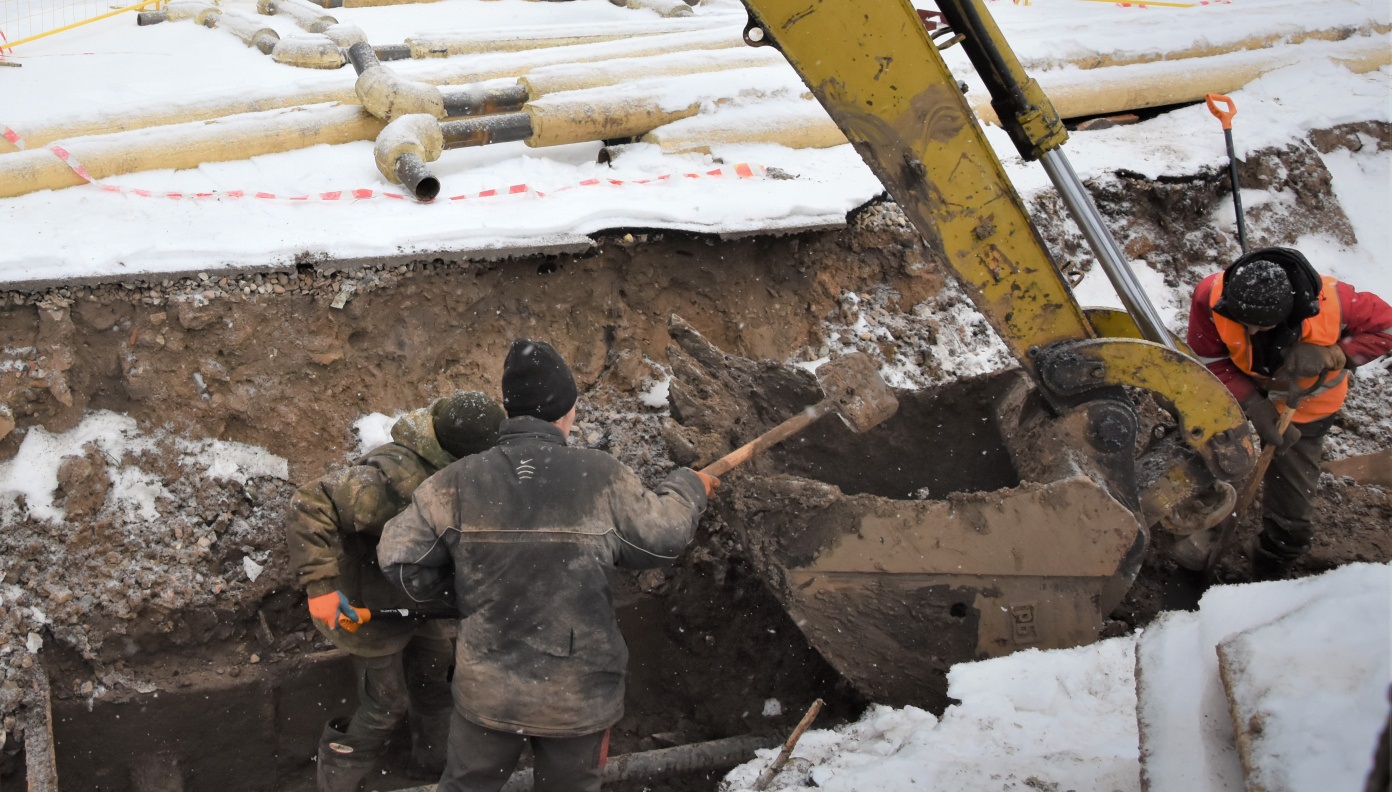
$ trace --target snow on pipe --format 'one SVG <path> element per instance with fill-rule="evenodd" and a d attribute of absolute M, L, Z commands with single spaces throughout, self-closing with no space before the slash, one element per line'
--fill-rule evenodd
<path fill-rule="evenodd" d="M 698 115 L 661 126 L 642 136 L 639 141 L 659 146 L 664 153 L 709 153 L 712 145 L 731 143 L 772 143 L 796 149 L 827 148 L 846 143 L 846 137 L 815 99 L 800 99 L 796 101 L 770 103 L 765 106 L 728 109 L 718 113 Z"/>
<path fill-rule="evenodd" d="M 322 8 L 305 0 L 258 0 L 257 6 L 258 12 L 264 15 L 277 15 L 289 17 L 300 28 L 311 33 L 324 33 L 331 27 L 340 23 L 336 18 L 324 13 Z"/>
<path fill-rule="evenodd" d="M 19 144 L 0 136 L 0 156 L 80 136 L 95 136 L 278 109 L 327 103 L 358 104 L 354 84 L 345 82 L 341 85 L 308 89 L 289 90 L 249 99 L 241 95 L 207 99 L 135 114 L 109 112 L 61 119 L 40 127 L 16 130 L 23 141 Z M 688 50 L 743 47 L 740 30 L 733 28 L 685 32 L 608 42 L 520 52 L 489 58 L 490 67 L 482 69 L 467 59 L 457 62 L 441 61 L 438 67 L 420 76 L 421 81 L 435 85 L 469 84 L 517 76 L 545 66 L 588 63 L 623 58 L 658 55 Z M 207 3 L 171 3 L 171 8 L 177 5 L 194 5 L 218 11 Z M 375 132 L 359 140 L 371 140 Z"/>
<path fill-rule="evenodd" d="M 358 106 L 336 106 L 289 108 L 208 121 L 202 121 L 74 139 L 63 142 L 63 147 L 94 181 L 144 170 L 197 168 L 202 163 L 239 160 L 322 144 L 337 144 L 376 138 L 384 124 Z M 0 199 L 48 189 L 60 189 L 84 184 L 87 180 L 46 147 L 0 155 Z"/>
<path fill-rule="evenodd" d="M 522 140 L 532 148 L 635 137 L 673 121 L 697 115 L 703 107 L 753 103 L 786 95 L 789 81 L 803 88 L 796 76 L 767 67 L 728 71 L 719 86 L 712 86 L 699 75 L 660 79 L 646 86 L 641 83 L 559 93 L 527 103 L 521 111 L 438 123 L 439 115 L 424 113 L 402 116 L 391 122 L 379 137 L 373 153 L 379 170 L 389 181 L 407 186 L 424 184 L 424 190 L 411 190 L 423 201 L 438 193 L 438 182 L 423 165 L 438 158 L 442 150 Z M 420 160 L 399 161 L 403 154 L 412 154 Z"/>
<path fill-rule="evenodd" d="M 1392 64 L 1392 50 L 1384 36 L 1351 38 L 1340 41 L 1313 40 L 1297 45 L 1269 50 L 1227 52 L 1189 59 L 1103 67 L 1081 71 L 1043 72 L 1035 78 L 1062 118 L 1075 118 L 1200 101 L 1209 93 L 1232 93 L 1266 73 L 1298 63 L 1319 59 L 1330 59 L 1361 75 Z M 983 123 L 1000 125 L 986 95 L 974 95 L 970 102 Z"/>
<path fill-rule="evenodd" d="M 568 25 L 551 25 L 512 29 L 485 29 L 467 32 L 447 32 L 410 36 L 405 41 L 415 59 L 447 58 L 465 55 L 491 54 L 625 40 L 684 32 L 732 29 L 729 20 L 718 16 L 665 21 L 658 23 L 641 22 L 584 26 Z"/>
<path fill-rule="evenodd" d="M 636 10 L 645 9 L 654 11 L 664 18 L 685 17 L 694 15 L 690 5 L 684 0 L 609 0 L 614 5 Z"/>

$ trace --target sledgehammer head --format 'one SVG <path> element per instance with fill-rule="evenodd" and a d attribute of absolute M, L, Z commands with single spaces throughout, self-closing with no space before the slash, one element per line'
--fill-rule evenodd
<path fill-rule="evenodd" d="M 838 415 L 852 431 L 859 433 L 867 431 L 893 416 L 897 412 L 898 402 L 892 391 L 881 378 L 877 367 L 870 357 L 862 353 L 851 353 L 833 359 L 817 368 L 815 372 L 824 393 L 824 404 Z"/>

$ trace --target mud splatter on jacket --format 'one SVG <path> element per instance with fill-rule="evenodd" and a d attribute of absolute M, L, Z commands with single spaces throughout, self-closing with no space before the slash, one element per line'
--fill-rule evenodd
<path fill-rule="evenodd" d="M 405 608 L 416 604 L 384 577 L 377 563 L 376 547 L 385 523 L 408 505 L 414 492 L 429 476 L 454 460 L 435 440 L 428 408 L 405 415 L 392 428 L 394 442 L 376 447 L 341 471 L 336 471 L 300 488 L 293 497 L 286 522 L 286 537 L 293 569 L 311 597 L 337 590 L 343 591 L 355 606 L 374 608 Z M 340 648 L 363 657 L 385 656 L 401 650 L 421 623 L 414 621 L 383 621 L 374 621 L 352 633 L 339 629 L 330 631 L 314 624 Z"/>
<path fill-rule="evenodd" d="M 628 651 L 617 626 L 612 599 L 613 568 L 649 568 L 672 562 L 690 541 L 707 500 L 702 483 L 691 469 L 673 471 L 655 491 L 646 490 L 634 472 L 603 451 L 569 448 L 557 427 L 533 417 L 506 420 L 495 448 L 452 464 L 416 490 L 411 506 L 387 524 L 377 551 L 384 572 L 417 598 L 436 596 L 452 583 L 462 617 L 458 624 L 454 702 L 463 717 L 488 728 L 552 737 L 578 736 L 602 731 L 621 719 Z"/>

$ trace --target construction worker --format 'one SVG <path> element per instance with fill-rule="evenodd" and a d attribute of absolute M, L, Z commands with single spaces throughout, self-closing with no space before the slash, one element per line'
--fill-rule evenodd
<path fill-rule="evenodd" d="M 377 565 L 376 545 L 384 524 L 408 505 L 412 494 L 429 476 L 456 460 L 491 447 L 505 414 L 496 401 L 478 392 L 457 392 L 398 419 L 391 429 L 393 442 L 377 447 L 347 467 L 300 488 L 293 498 L 286 529 L 291 561 L 306 592 L 313 625 L 351 657 L 357 680 L 358 707 L 351 717 L 329 721 L 318 744 L 318 792 L 352 792 L 383 755 L 387 739 L 405 718 L 409 720 L 412 743 L 410 774 L 420 779 L 435 778 L 443 770 L 450 706 L 448 675 L 454 660 L 452 620 L 373 620 L 358 627 L 340 627 L 340 616 L 356 624 L 362 621 L 352 605 L 376 609 L 419 607 L 384 576 Z M 451 608 L 453 603 L 441 602 L 436 607 Z"/>
<path fill-rule="evenodd" d="M 1262 248 L 1245 254 L 1224 271 L 1208 276 L 1194 289 L 1186 343 L 1237 399 L 1264 445 L 1275 445 L 1278 449 L 1263 479 L 1262 528 L 1253 549 L 1253 578 L 1262 580 L 1286 577 L 1294 561 L 1310 549 L 1313 538 L 1314 495 L 1318 484 L 1324 438 L 1349 389 L 1350 371 L 1392 351 L 1392 308 L 1382 299 L 1329 276 L 1320 276 L 1302 254 L 1289 248 Z M 1280 430 L 1281 414 L 1289 398 L 1295 404 L 1292 422 L 1284 432 Z M 1189 558 L 1178 552 L 1175 559 L 1189 568 L 1201 568 L 1202 554 Z"/>
<path fill-rule="evenodd" d="M 608 729 L 622 717 L 628 650 L 615 622 L 611 579 L 614 567 L 651 568 L 676 560 L 692 537 L 716 479 L 685 468 L 674 471 L 654 491 L 646 490 L 636 474 L 605 452 L 566 445 L 576 414 L 577 388 L 569 367 L 549 344 L 523 339 L 512 344 L 502 371 L 503 402 L 508 415 L 495 448 L 453 464 L 418 488 L 409 507 L 386 525 L 377 551 L 382 568 L 416 598 L 431 599 L 452 587 L 460 614 L 447 765 L 438 792 L 480 792 L 502 788 L 528 743 L 534 752 L 534 789 L 538 792 L 598 792 L 608 748 Z"/>

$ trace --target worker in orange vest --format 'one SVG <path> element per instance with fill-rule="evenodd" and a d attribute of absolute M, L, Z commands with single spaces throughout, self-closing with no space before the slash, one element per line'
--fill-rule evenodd
<path fill-rule="evenodd" d="M 1208 276 L 1194 289 L 1186 343 L 1237 399 L 1263 444 L 1274 444 L 1279 448 L 1263 479 L 1262 528 L 1252 552 L 1254 580 L 1285 578 L 1295 560 L 1309 550 L 1313 540 L 1314 495 L 1318 484 L 1324 437 L 1344 402 L 1353 370 L 1392 351 L 1392 308 L 1382 299 L 1329 276 L 1321 276 L 1300 252 L 1287 248 L 1262 248 L 1245 254 L 1224 271 Z M 1279 416 L 1288 398 L 1297 399 L 1292 424 L 1282 433 Z"/>

